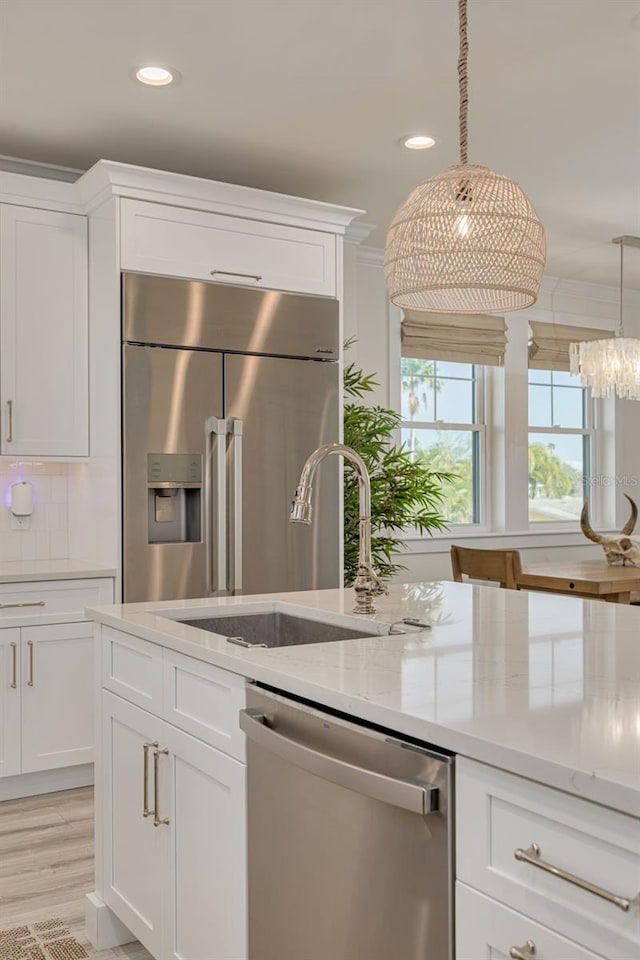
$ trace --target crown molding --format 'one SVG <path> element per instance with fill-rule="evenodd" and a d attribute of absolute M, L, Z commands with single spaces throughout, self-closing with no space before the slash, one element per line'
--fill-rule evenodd
<path fill-rule="evenodd" d="M 74 182 L 83 174 L 84 170 L 53 164 L 49 164 L 0 154 L 0 172 L 13 173 L 55 181 Z"/>
<path fill-rule="evenodd" d="M 619 305 L 620 299 L 620 292 L 618 286 L 591 283 L 591 282 L 565 278 L 560 278 L 544 275 L 541 286 L 540 295 L 545 294 L 553 300 L 563 296 L 571 298 L 591 300 L 609 304 Z M 640 291 L 624 289 L 624 302 L 640 306 Z"/>
<path fill-rule="evenodd" d="M 113 195 L 182 207 L 256 219 L 269 219 L 276 217 L 279 222 L 310 229 L 319 229 L 338 234 L 344 234 L 348 225 L 365 211 L 309 199 L 290 196 L 253 188 L 105 160 L 100 160 L 73 185 L 78 189 L 85 210 L 89 212 L 104 201 L 105 193 L 110 191 Z"/>
<path fill-rule="evenodd" d="M 42 177 L 0 170 L 0 199 L 5 203 L 79 214 L 85 214 L 84 206 L 79 203 L 74 183 L 58 180 L 53 180 Z"/>
<path fill-rule="evenodd" d="M 384 248 L 369 246 L 360 246 L 357 251 L 356 256 L 356 264 L 364 266 L 382 268 L 384 263 Z"/>
<path fill-rule="evenodd" d="M 375 229 L 376 225 L 371 223 L 367 223 L 359 220 L 356 220 L 349 224 L 345 233 L 345 243 L 361 245 Z"/>

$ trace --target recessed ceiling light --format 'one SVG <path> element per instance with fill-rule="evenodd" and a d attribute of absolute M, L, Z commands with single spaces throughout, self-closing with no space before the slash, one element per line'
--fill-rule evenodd
<path fill-rule="evenodd" d="M 431 147 L 435 144 L 435 140 L 431 137 L 426 135 L 412 135 L 402 139 L 401 144 L 408 149 L 417 150 L 427 149 Z"/>
<path fill-rule="evenodd" d="M 154 86 L 165 86 L 175 81 L 177 76 L 176 73 L 165 68 L 154 66 L 144 66 L 136 70 L 135 76 L 138 81 L 144 84 Z"/>

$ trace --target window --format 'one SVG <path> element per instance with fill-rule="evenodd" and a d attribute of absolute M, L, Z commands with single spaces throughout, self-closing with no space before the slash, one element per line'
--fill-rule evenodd
<path fill-rule="evenodd" d="M 473 364 L 403 357 L 401 363 L 401 384 L 402 440 L 411 451 L 433 470 L 442 470 L 457 474 L 456 479 L 445 485 L 444 516 L 449 524 L 468 524 L 479 523 L 481 519 L 480 482 L 484 432 L 481 385 L 483 368 Z"/>
<path fill-rule="evenodd" d="M 529 411 L 528 472 L 529 522 L 574 522 L 579 517 L 590 476 L 593 445 L 592 401 L 588 390 L 580 385 L 580 378 L 565 372 L 529 369 Z"/>

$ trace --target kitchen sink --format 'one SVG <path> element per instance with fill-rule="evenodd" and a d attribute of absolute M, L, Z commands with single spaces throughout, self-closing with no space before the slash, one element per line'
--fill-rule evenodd
<path fill-rule="evenodd" d="M 378 636 L 365 627 L 347 626 L 301 617 L 279 611 L 241 614 L 190 619 L 180 619 L 180 623 L 226 636 L 229 642 L 246 647 L 264 647 L 271 648 L 346 640 L 361 637 Z"/>

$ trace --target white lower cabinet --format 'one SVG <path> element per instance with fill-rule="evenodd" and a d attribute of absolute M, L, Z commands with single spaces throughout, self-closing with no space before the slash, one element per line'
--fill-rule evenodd
<path fill-rule="evenodd" d="M 456 960 L 603 960 L 602 956 L 586 949 L 496 901 L 461 883 L 456 883 Z"/>
<path fill-rule="evenodd" d="M 162 885 L 163 867 L 167 854 L 167 835 L 165 830 L 154 826 L 153 767 L 153 744 L 160 744 L 163 722 L 152 715 L 108 693 L 103 693 L 103 725 L 104 775 L 105 880 L 104 899 L 122 921 L 155 957 L 161 957 L 163 893 Z"/>
<path fill-rule="evenodd" d="M 20 629 L 5 628 L 0 631 L 0 777 L 16 775 L 20 772 L 21 758 L 20 714 L 21 685 L 20 678 Z"/>
<path fill-rule="evenodd" d="M 72 624 L 45 625 L 22 628 L 22 676 L 24 681 L 22 689 L 22 773 L 32 772 L 93 762 L 94 749 L 93 638 L 92 623 L 84 622 Z"/>
<path fill-rule="evenodd" d="M 94 714 L 93 671 L 94 647 L 92 624 L 85 622 L 0 629 L 0 778 L 94 762 Z"/>
<path fill-rule="evenodd" d="M 553 788 L 460 756 L 456 768 L 456 921 L 458 952 L 456 960 L 509 957 L 518 960 L 579 960 L 596 957 L 608 960 L 636 960 L 640 955 L 640 820 Z M 527 952 L 522 946 L 529 940 L 536 945 Z"/>
<path fill-rule="evenodd" d="M 246 960 L 246 882 L 245 765 L 106 690 L 102 695 L 105 811 L 103 882 L 105 903 L 158 960 Z"/>

